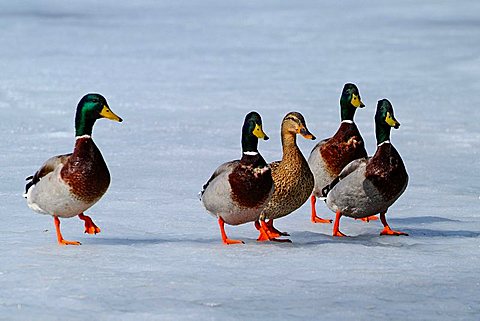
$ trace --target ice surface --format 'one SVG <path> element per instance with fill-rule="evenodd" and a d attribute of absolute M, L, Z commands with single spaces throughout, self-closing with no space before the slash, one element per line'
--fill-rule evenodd
<path fill-rule="evenodd" d="M 234 1 L 228 0 L 180 1 L 41 1 L 0 1 L 0 107 L 1 111 L 0 198 L 3 218 L 0 230 L 0 320 L 320 320 L 478 320 L 480 316 L 480 157 L 479 101 L 480 85 L 480 1 L 304 1 Z M 257 244 L 254 226 L 227 227 L 228 236 L 245 240 L 244 246 L 222 246 L 216 221 L 206 213 L 195 195 L 219 163 L 240 157 L 240 129 L 246 113 L 255 109 L 263 116 L 264 128 L 271 139 L 258 147 L 268 162 L 281 158 L 279 123 L 287 111 L 302 111 L 310 130 L 320 139 L 330 136 L 338 126 L 338 99 L 344 82 L 356 82 L 367 108 L 358 112 L 355 118 L 372 154 L 374 150 L 373 117 L 377 99 L 389 98 L 403 127 L 392 132 L 392 141 L 401 153 L 410 175 L 410 186 L 387 215 L 392 227 L 409 233 L 410 237 L 378 237 L 382 224 L 342 219 L 342 231 L 353 237 L 332 240 L 331 225 L 314 225 L 309 222 L 309 204 L 277 222 L 278 229 L 290 231 L 293 244 Z M 31 212 L 22 196 L 25 177 L 31 174 L 50 156 L 71 151 L 73 144 L 73 114 L 78 101 L 87 91 L 105 94 L 113 111 L 126 120 L 121 124 L 100 120 L 93 135 L 111 169 L 112 183 L 106 196 L 88 212 L 103 231 L 97 236 L 83 235 L 83 223 L 77 219 L 61 220 L 64 238 L 83 242 L 81 247 L 61 247 L 56 244 L 53 219 Z M 298 138 L 301 149 L 307 156 L 315 143 Z M 319 215 L 333 217 L 319 201 Z"/>

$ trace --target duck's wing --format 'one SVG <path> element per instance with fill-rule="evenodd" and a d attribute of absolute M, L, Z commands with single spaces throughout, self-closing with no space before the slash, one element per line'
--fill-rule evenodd
<path fill-rule="evenodd" d="M 340 180 L 344 178 L 350 174 L 363 164 L 366 164 L 371 157 L 364 157 L 366 158 L 361 158 L 354 160 L 345 166 L 342 170 L 338 176 Z"/>
<path fill-rule="evenodd" d="M 239 160 L 235 160 L 233 161 L 227 162 L 219 166 L 214 172 L 210 178 L 203 186 L 201 191 L 198 195 L 200 199 L 200 201 L 202 197 L 209 184 L 218 176 L 223 173 L 227 171 L 230 171 L 238 165 L 240 161 Z"/>
<path fill-rule="evenodd" d="M 28 189 L 32 186 L 36 184 L 40 179 L 49 173 L 53 171 L 61 164 L 65 165 L 68 161 L 72 153 L 67 154 L 54 156 L 48 159 L 40 168 L 35 174 L 26 178 L 27 182 L 25 189 L 25 193 L 27 193 Z"/>
<path fill-rule="evenodd" d="M 352 161 L 344 167 L 337 177 L 328 185 L 323 188 L 322 189 L 322 197 L 326 197 L 328 193 L 338 182 L 346 177 L 352 173 L 356 170 L 362 165 L 367 163 L 370 158 L 370 157 L 366 158 L 362 158 L 358 159 Z"/>

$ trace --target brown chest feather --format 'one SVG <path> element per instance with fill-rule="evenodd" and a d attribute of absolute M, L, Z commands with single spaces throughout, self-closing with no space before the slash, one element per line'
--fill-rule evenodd
<path fill-rule="evenodd" d="M 106 164 L 100 152 L 91 138 L 77 139 L 74 151 L 69 160 L 62 169 L 61 174 L 62 179 L 70 186 L 72 193 L 85 202 L 93 202 L 99 199 L 106 191 L 110 183 L 110 175 Z"/>
<path fill-rule="evenodd" d="M 266 163 L 260 155 L 252 156 L 253 157 L 242 158 L 242 160 L 233 170 L 229 176 L 229 181 L 231 188 L 231 195 L 233 200 L 242 207 L 251 208 L 256 208 L 266 202 L 271 192 L 273 185 L 273 181 L 270 168 L 266 167 Z"/>
<path fill-rule="evenodd" d="M 328 140 L 321 146 L 320 151 L 321 156 L 326 164 L 326 168 L 332 177 L 337 176 L 346 165 L 357 158 L 367 157 L 367 154 L 362 137 L 355 124 L 342 123 L 334 136 Z"/>
<path fill-rule="evenodd" d="M 400 156 L 394 147 L 390 144 L 384 144 L 379 146 L 374 156 L 369 161 L 366 168 L 366 178 L 371 181 L 376 188 L 380 191 L 385 199 L 390 199 L 401 193 L 404 188 L 405 188 L 408 181 L 408 176 L 403 162 Z"/>

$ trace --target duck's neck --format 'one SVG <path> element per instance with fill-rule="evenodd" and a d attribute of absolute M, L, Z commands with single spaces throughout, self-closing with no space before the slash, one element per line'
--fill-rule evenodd
<path fill-rule="evenodd" d="M 299 151 L 299 149 L 296 143 L 296 134 L 291 133 L 287 131 L 282 131 L 282 136 L 281 134 L 282 142 L 283 155 L 282 159 L 284 159 L 295 154 Z"/>
<path fill-rule="evenodd" d="M 353 122 L 354 117 L 356 110 L 356 108 L 352 106 L 350 106 L 343 102 L 341 102 L 341 120 L 344 121 L 349 121 Z"/>
<path fill-rule="evenodd" d="M 82 136 L 86 135 L 91 136 L 92 134 L 93 127 L 95 123 L 96 119 L 89 116 L 90 115 L 83 110 L 79 108 L 77 110 L 75 121 L 75 127 L 76 137 Z"/>
<path fill-rule="evenodd" d="M 384 143 L 388 142 L 389 144 L 390 140 L 390 137 L 391 127 L 388 126 L 376 125 L 376 135 L 377 145 L 379 146 Z"/>
<path fill-rule="evenodd" d="M 242 136 L 242 151 L 244 155 L 254 155 L 258 154 L 258 138 L 252 134 L 247 134 L 243 133 Z"/>

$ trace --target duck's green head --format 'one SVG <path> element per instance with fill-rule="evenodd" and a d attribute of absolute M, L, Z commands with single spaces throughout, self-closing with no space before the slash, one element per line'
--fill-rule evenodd
<path fill-rule="evenodd" d="M 91 135 L 92 133 L 93 126 L 96 120 L 101 118 L 105 118 L 116 121 L 122 122 L 121 118 L 111 111 L 106 100 L 101 94 L 91 93 L 86 95 L 82 98 L 78 104 L 76 112 L 75 124 L 76 132 L 76 136 Z"/>
<path fill-rule="evenodd" d="M 261 139 L 268 140 L 269 138 L 264 132 L 262 128 L 262 120 L 260 115 L 257 112 L 253 111 L 246 115 L 244 123 L 242 129 L 242 148 L 243 152 L 257 152 L 258 141 L 259 137 Z"/>
<path fill-rule="evenodd" d="M 284 133 L 288 132 L 294 135 L 298 134 L 302 135 L 306 139 L 314 140 L 317 138 L 307 129 L 306 122 L 302 114 L 298 112 L 289 112 L 284 118 L 282 122 L 282 138 L 284 135 Z"/>
<path fill-rule="evenodd" d="M 400 128 L 400 124 L 395 118 L 392 104 L 387 99 L 383 99 L 378 101 L 377 106 L 375 117 L 376 132 L 377 144 L 382 143 L 390 139 L 390 132 L 392 127 L 396 129 Z"/>
<path fill-rule="evenodd" d="M 365 107 L 362 101 L 360 96 L 359 91 L 356 85 L 351 83 L 344 84 L 344 86 L 340 100 L 341 112 L 341 120 L 349 120 L 353 121 L 353 119 L 356 109 Z"/>

